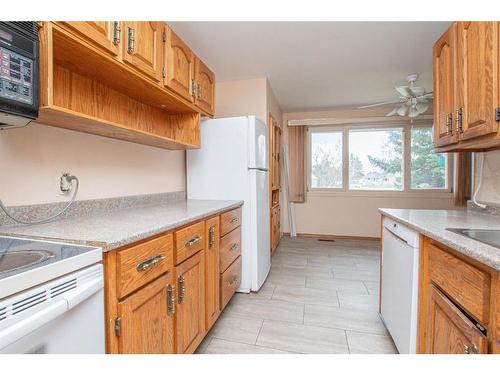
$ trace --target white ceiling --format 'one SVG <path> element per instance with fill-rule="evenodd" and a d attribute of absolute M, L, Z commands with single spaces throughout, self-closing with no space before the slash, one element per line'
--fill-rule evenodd
<path fill-rule="evenodd" d="M 267 76 L 283 111 L 311 110 L 332 107 L 368 104 L 373 102 L 397 99 L 393 86 L 405 83 L 405 77 L 411 73 L 420 73 L 419 84 L 425 87 L 428 91 L 432 91 L 432 45 L 448 26 L 450 22 L 168 22 L 174 31 L 191 46 L 194 52 L 209 65 L 216 75 L 217 81 L 245 79 Z"/>

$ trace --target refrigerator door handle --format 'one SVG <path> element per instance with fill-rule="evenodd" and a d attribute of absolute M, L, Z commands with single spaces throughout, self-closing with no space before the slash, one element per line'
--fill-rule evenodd
<path fill-rule="evenodd" d="M 267 172 L 270 171 L 266 168 L 248 168 L 248 170 L 254 170 Z"/>

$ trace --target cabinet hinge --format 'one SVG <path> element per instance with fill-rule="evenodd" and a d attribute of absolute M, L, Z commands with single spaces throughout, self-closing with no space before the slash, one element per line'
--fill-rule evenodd
<path fill-rule="evenodd" d="M 166 78 L 166 69 L 165 65 L 162 69 L 162 77 L 165 78 Z"/>
<path fill-rule="evenodd" d="M 497 108 L 496 109 L 496 121 L 500 121 L 500 107 L 499 107 Z"/>
<path fill-rule="evenodd" d="M 167 33 L 164 31 L 162 35 L 163 42 L 166 42 L 167 40 Z"/>
<path fill-rule="evenodd" d="M 114 321 L 114 329 L 116 337 L 120 337 L 121 335 L 121 317 L 116 317 Z"/>

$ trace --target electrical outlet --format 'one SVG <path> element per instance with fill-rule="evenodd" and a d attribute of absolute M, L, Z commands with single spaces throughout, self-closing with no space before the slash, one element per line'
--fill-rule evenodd
<path fill-rule="evenodd" d="M 71 189 L 71 181 L 67 178 L 71 175 L 68 173 L 63 172 L 60 178 L 60 194 L 62 195 L 66 195 Z"/>

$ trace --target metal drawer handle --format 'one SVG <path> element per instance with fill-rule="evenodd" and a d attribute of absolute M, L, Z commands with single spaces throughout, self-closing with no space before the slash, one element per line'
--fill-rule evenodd
<path fill-rule="evenodd" d="M 238 275 L 232 275 L 231 279 L 229 281 L 229 285 L 233 285 L 234 283 L 238 281 L 239 278 Z"/>
<path fill-rule="evenodd" d="M 215 232 L 216 226 L 214 225 L 212 225 L 209 230 L 209 249 L 210 249 L 214 246 L 215 242 Z"/>
<path fill-rule="evenodd" d="M 152 257 L 151 257 L 142 262 L 138 264 L 137 263 L 136 269 L 139 273 L 146 270 L 156 265 L 165 259 L 165 256 L 161 255 L 157 255 Z"/>
<path fill-rule="evenodd" d="M 464 345 L 464 354 L 478 354 L 478 350 L 476 345 L 474 344 L 470 347 L 466 345 Z"/>
<path fill-rule="evenodd" d="M 185 242 L 185 246 L 189 248 L 190 247 L 200 242 L 202 238 L 201 237 L 197 235 L 191 239 Z"/>
<path fill-rule="evenodd" d="M 238 217 L 233 217 L 230 221 L 231 224 L 238 223 L 239 219 Z"/>
<path fill-rule="evenodd" d="M 239 244 L 238 243 L 234 243 L 234 245 L 233 243 L 229 250 L 229 251 L 233 252 L 231 251 L 235 251 L 239 248 Z"/>
<path fill-rule="evenodd" d="M 168 315 L 172 315 L 175 314 L 175 305 L 176 299 L 173 286 L 169 284 L 167 287 L 167 313 Z"/>
<path fill-rule="evenodd" d="M 116 47 L 121 41 L 121 31 L 120 22 L 114 21 L 113 24 L 113 43 Z"/>
<path fill-rule="evenodd" d="M 128 41 L 127 50 L 128 54 L 132 54 L 134 53 L 135 45 L 135 31 L 133 27 L 128 27 Z"/>

